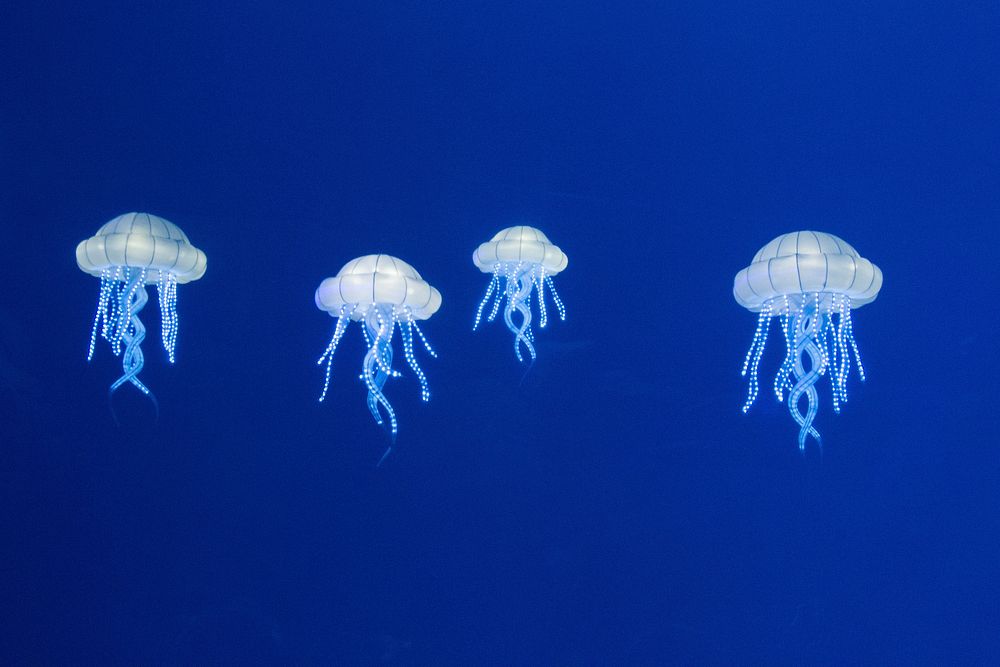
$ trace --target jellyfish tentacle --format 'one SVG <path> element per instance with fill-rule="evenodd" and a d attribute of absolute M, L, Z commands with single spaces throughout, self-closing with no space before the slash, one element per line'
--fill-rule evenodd
<path fill-rule="evenodd" d="M 845 311 L 842 317 L 842 323 L 846 317 L 846 324 L 842 324 L 844 330 L 844 337 L 847 343 L 853 351 L 856 364 L 857 364 L 859 376 L 861 381 L 866 381 L 866 376 L 860 353 L 853 331 L 853 323 L 851 315 L 851 310 L 852 306 L 850 297 L 845 297 Z"/>
<path fill-rule="evenodd" d="M 495 291 L 499 294 L 501 293 L 499 269 L 495 269 L 489 284 L 483 297 L 477 309 L 473 327 L 473 331 L 476 331 L 481 321 L 483 311 Z"/>
<path fill-rule="evenodd" d="M 566 317 L 566 310 L 564 304 L 559 296 L 555 286 L 555 284 L 551 275 L 544 275 L 542 283 L 546 285 L 551 293 L 552 297 L 557 309 L 561 321 L 565 321 Z"/>
<path fill-rule="evenodd" d="M 362 329 L 368 350 L 363 360 L 361 379 L 365 384 L 368 390 L 367 399 L 367 405 L 374 419 L 379 426 L 383 424 L 375 392 L 380 391 L 380 387 L 377 383 L 378 366 L 375 357 L 378 353 L 377 330 L 370 329 L 367 316 L 362 325 Z"/>
<path fill-rule="evenodd" d="M 176 305 L 177 301 L 177 282 L 176 277 L 173 273 L 161 272 L 158 287 L 158 296 L 161 315 L 161 330 L 162 342 L 170 363 L 175 363 L 175 352 L 179 323 Z"/>
<path fill-rule="evenodd" d="M 534 292 L 533 287 L 533 283 L 527 283 L 527 292 L 520 304 L 530 313 L 532 304 L 532 297 Z M 524 335 L 527 339 L 527 340 L 533 344 L 535 340 L 534 335 L 534 328 L 530 325 L 524 330 Z"/>
<path fill-rule="evenodd" d="M 389 456 L 393 450 L 393 445 L 389 445 L 376 465 L 376 468 L 379 468 L 385 461 Z"/>
<path fill-rule="evenodd" d="M 767 302 L 760 312 L 757 328 L 750 348 L 744 362 L 741 375 L 745 376 L 750 372 L 750 381 L 747 398 L 742 409 L 744 413 L 748 412 L 759 392 L 759 382 L 758 377 L 759 365 L 764 352 L 773 313 L 771 303 Z"/>
<path fill-rule="evenodd" d="M 88 362 L 91 361 L 95 352 L 98 329 L 102 328 L 102 337 L 107 338 L 108 324 L 110 316 L 111 298 L 116 292 L 118 281 L 114 279 L 114 272 L 109 269 L 103 269 L 101 276 L 101 282 L 98 303 L 94 319 L 87 358 Z"/>
<path fill-rule="evenodd" d="M 533 293 L 537 294 L 539 315 L 539 327 L 545 327 L 548 322 L 548 309 L 545 299 L 546 285 L 550 291 L 561 321 L 565 319 L 565 308 L 556 291 L 551 277 L 541 265 L 531 262 L 497 262 L 493 267 L 493 276 L 477 309 L 472 330 L 477 329 L 483 318 L 484 310 L 492 297 L 493 301 L 491 310 L 486 316 L 486 320 L 492 322 L 497 316 L 505 301 L 504 322 L 514 336 L 514 348 L 517 361 L 524 361 L 524 349 L 532 361 L 536 358 L 532 323 L 531 302 Z M 520 323 L 514 323 L 515 312 L 520 315 Z"/>
<path fill-rule="evenodd" d="M 322 365 L 326 363 L 325 377 L 323 389 L 318 402 L 324 401 L 328 391 L 332 370 L 333 356 L 340 341 L 344 335 L 350 323 L 350 317 L 356 309 L 356 305 L 349 310 L 347 304 L 340 308 L 333 336 L 324 352 L 318 360 L 316 365 Z"/>
<path fill-rule="evenodd" d="M 814 303 L 804 304 L 796 319 L 794 338 L 794 361 L 793 372 L 796 382 L 790 389 L 788 399 L 788 407 L 792 417 L 800 427 L 799 440 L 799 450 L 804 450 L 808 437 L 812 437 L 821 445 L 821 439 L 819 433 L 812 425 L 818 410 L 818 395 L 815 385 L 825 370 L 823 353 L 817 342 L 817 333 L 821 328 L 821 321 L 825 316 Z M 808 405 L 806 413 L 802 414 L 799 404 L 804 395 L 807 399 Z M 803 360 L 807 354 L 810 361 L 810 368 L 806 372 Z"/>
<path fill-rule="evenodd" d="M 532 272 L 531 279 L 533 285 L 538 296 L 539 314 L 540 314 L 539 327 L 544 329 L 547 325 L 547 309 L 545 301 L 545 270 L 541 267 L 535 267 Z"/>
<path fill-rule="evenodd" d="M 502 267 L 498 264 L 494 268 L 494 275 L 497 279 L 498 285 L 494 302 L 490 312 L 486 320 L 493 323 L 505 298 L 509 301 L 512 284 L 512 276 L 510 267 Z M 502 268 L 504 270 L 502 290 L 500 284 L 501 279 L 500 272 Z"/>
<path fill-rule="evenodd" d="M 408 307 L 408 315 L 412 329 L 416 332 L 423 344 L 425 349 L 431 357 L 436 358 L 438 357 L 437 353 L 432 346 L 418 325 L 416 321 Z"/>
<path fill-rule="evenodd" d="M 531 288 L 533 284 L 524 271 L 519 269 L 515 275 L 508 282 L 508 304 L 503 315 L 508 328 L 514 335 L 514 347 L 516 356 L 519 362 L 524 362 L 520 347 L 523 345 L 533 361 L 536 357 L 536 352 L 532 341 L 530 328 L 532 316 L 529 308 Z M 514 323 L 512 317 L 515 310 L 521 315 L 521 322 L 519 326 Z"/>
<path fill-rule="evenodd" d="M 845 320 L 843 308 L 843 300 L 834 296 L 829 311 L 825 313 L 821 341 L 827 361 L 832 390 L 831 392 L 834 412 L 839 413 L 842 405 L 847 399 L 846 384 L 850 367 L 847 351 L 846 342 L 843 336 Z M 839 317 L 834 321 L 834 312 Z"/>
<path fill-rule="evenodd" d="M 131 270 L 128 275 L 128 282 L 122 291 L 121 302 L 118 308 L 120 315 L 115 338 L 119 345 L 123 342 L 126 346 L 122 357 L 123 375 L 110 386 L 110 395 L 127 382 L 132 384 L 144 394 L 151 397 L 151 391 L 136 377 L 144 365 L 144 356 L 140 345 L 145 338 L 145 328 L 138 315 L 148 301 L 148 294 L 145 286 L 146 270 Z"/>
<path fill-rule="evenodd" d="M 371 344 L 364 360 L 362 378 L 368 388 L 367 405 L 376 423 L 380 425 L 384 423 L 379 407 L 384 408 L 390 424 L 390 432 L 394 439 L 397 429 L 397 422 L 394 410 L 382 390 L 391 373 L 392 352 L 391 339 L 393 328 L 387 327 L 377 308 L 373 306 L 366 313 L 364 323 L 366 338 Z"/>
<path fill-rule="evenodd" d="M 794 334 L 802 313 L 792 311 L 789 301 L 785 298 L 780 319 L 782 330 L 786 345 L 786 354 L 775 378 L 774 391 L 779 401 L 784 401 L 784 392 L 791 389 L 794 384 L 791 379 L 794 373 L 795 355 L 795 345 Z"/>
<path fill-rule="evenodd" d="M 415 327 L 415 323 L 411 312 L 407 309 L 406 317 L 400 324 L 400 332 L 403 345 L 404 356 L 408 364 L 418 379 L 421 389 L 421 399 L 425 402 L 429 401 L 430 397 L 429 384 L 426 376 L 416 360 L 413 347 L 413 331 Z"/>
<path fill-rule="evenodd" d="M 122 267 L 115 274 L 117 281 L 113 289 L 113 298 L 110 304 L 110 315 L 106 320 L 101 335 L 111 344 L 112 352 L 116 357 L 121 354 L 124 337 L 130 326 L 130 305 L 138 288 L 139 270 Z"/>

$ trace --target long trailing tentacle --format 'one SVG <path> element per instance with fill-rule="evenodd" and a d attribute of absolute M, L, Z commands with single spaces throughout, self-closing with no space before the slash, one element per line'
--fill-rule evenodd
<path fill-rule="evenodd" d="M 138 315 L 148 301 L 148 294 L 145 287 L 146 271 L 142 269 L 127 269 L 124 275 L 127 279 L 126 283 L 120 288 L 118 305 L 113 308 L 117 319 L 111 323 L 110 332 L 105 333 L 105 337 L 111 336 L 111 340 L 115 354 L 119 352 L 124 342 L 125 348 L 122 355 L 123 373 L 109 388 L 109 404 L 114 420 L 119 423 L 111 400 L 115 391 L 125 384 L 130 383 L 150 399 L 158 417 L 159 407 L 155 396 L 137 376 L 144 366 L 144 356 L 140 345 L 145 338 L 145 328 Z"/>
<path fill-rule="evenodd" d="M 545 298 L 545 282 L 546 276 L 544 267 L 535 266 L 530 274 L 530 279 L 533 285 L 538 298 L 539 316 L 539 328 L 545 328 L 547 325 L 548 316 Z"/>
<path fill-rule="evenodd" d="M 822 320 L 827 317 L 812 303 L 804 306 L 796 321 L 794 336 L 794 367 L 793 371 L 796 381 L 790 390 L 788 398 L 788 408 L 793 418 L 800 427 L 800 431 L 798 439 L 800 451 L 805 449 L 807 439 L 811 436 L 821 445 L 821 439 L 819 433 L 812 425 L 818 410 L 818 396 L 815 384 L 825 372 L 823 352 L 817 342 L 817 332 L 823 328 Z M 804 396 L 809 404 L 805 415 L 800 410 L 800 401 Z M 806 371 L 803 361 L 807 354 L 810 361 L 810 369 Z"/>
<path fill-rule="evenodd" d="M 495 267 L 492 277 L 483 298 L 478 306 L 473 326 L 473 331 L 477 330 L 482 318 L 483 311 L 495 291 L 497 294 L 497 302 L 498 304 L 502 294 L 502 290 L 500 284 L 500 278 L 499 267 Z M 495 308 L 487 320 L 491 321 L 495 317 Z"/>
<path fill-rule="evenodd" d="M 858 370 L 859 376 L 861 381 L 866 381 L 866 376 L 860 353 L 853 331 L 853 323 L 851 317 L 851 301 L 849 297 L 845 297 L 844 310 L 841 317 L 841 327 L 843 331 L 843 336 L 853 351 Z"/>
<path fill-rule="evenodd" d="M 412 328 L 417 334 L 429 355 L 434 358 L 438 357 L 437 353 L 430 344 L 423 332 L 418 325 L 416 319 L 413 318 L 411 313 L 410 318 L 410 324 Z"/>
<path fill-rule="evenodd" d="M 331 339 L 327 347 L 321 356 L 317 361 L 317 365 L 321 365 L 326 364 L 324 384 L 319 401 L 324 401 L 328 391 L 332 370 L 333 357 L 341 339 L 342 339 L 347 330 L 351 320 L 351 316 L 357 308 L 356 304 L 351 307 L 344 305 L 339 310 L 335 329 Z"/>
<path fill-rule="evenodd" d="M 413 334 L 416 324 L 409 308 L 407 307 L 404 318 L 399 323 L 400 332 L 403 345 L 404 356 L 411 369 L 417 377 L 421 388 L 421 398 L 424 402 L 429 401 L 430 397 L 429 387 L 427 377 L 419 365 L 414 354 L 413 339 Z"/>
<path fill-rule="evenodd" d="M 98 330 L 101 329 L 102 337 L 109 340 L 108 335 L 113 310 L 117 310 L 120 297 L 121 275 L 121 267 L 113 270 L 105 269 L 102 273 L 98 303 L 93 323 L 87 359 L 91 361 L 95 352 Z"/>
<path fill-rule="evenodd" d="M 750 381 L 747 398 L 743 407 L 743 412 L 746 413 L 754 402 L 759 391 L 758 369 L 766 344 L 770 322 L 773 315 L 769 301 L 760 312 L 756 331 L 750 348 L 745 359 L 742 369 L 742 376 L 750 375 Z"/>
<path fill-rule="evenodd" d="M 547 286 L 555 304 L 561 321 L 565 321 L 566 317 L 566 311 L 565 306 L 558 294 L 552 276 L 548 275 L 545 275 L 543 270 L 543 277 L 540 284 Z M 544 299 L 544 295 L 540 292 L 539 299 Z"/>
<path fill-rule="evenodd" d="M 792 378 L 794 374 L 795 356 L 795 331 L 799 324 L 800 313 L 792 311 L 789 301 L 785 299 L 780 317 L 780 321 L 786 345 L 786 354 L 776 375 L 773 388 L 779 401 L 784 401 L 784 392 L 790 390 L 793 386 Z"/>
<path fill-rule="evenodd" d="M 530 298 L 533 282 L 524 271 L 519 270 L 512 280 L 508 278 L 508 287 L 507 291 L 508 303 L 504 313 L 504 319 L 508 328 L 514 335 L 514 350 L 518 361 L 524 361 L 520 347 L 523 345 L 533 361 L 536 357 L 536 352 L 532 342 L 531 323 Z M 521 315 L 521 325 L 516 325 L 513 320 L 513 314 L 515 310 Z"/>
<path fill-rule="evenodd" d="M 179 321 L 177 310 L 177 280 L 174 274 L 167 272 L 161 272 L 158 287 L 159 304 L 161 313 L 161 330 L 162 342 L 170 363 L 175 363 L 175 352 Z"/>

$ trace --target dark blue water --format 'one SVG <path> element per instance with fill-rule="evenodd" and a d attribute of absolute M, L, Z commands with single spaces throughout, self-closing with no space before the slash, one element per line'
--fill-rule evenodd
<path fill-rule="evenodd" d="M 848 2 L 556 4 L 464 3 L 36 3 L 6 7 L 2 17 L 0 189 L 0 661 L 9 664 L 896 664 L 1000 663 L 1000 447 L 995 399 L 1000 201 L 996 5 L 991 3 Z M 766 390 L 747 416 L 739 370 L 757 319 L 732 299 L 732 278 L 771 237 L 801 228 L 837 233 L 883 269 L 880 298 L 854 315 L 869 381 L 850 380 L 851 402 L 835 417 L 825 379 L 818 422 L 825 447 L 798 453 L 795 423 Z M 104 222 L 132 209 L 156 213 L 180 225 L 209 257 L 205 278 L 180 287 L 178 363 L 170 367 L 159 344 L 157 307 L 148 306 L 145 379 L 160 401 L 160 414 L 134 389 L 117 393 L 113 421 L 106 391 L 121 369 L 105 343 L 85 362 L 99 282 L 76 269 L 73 248 Z M 353 330 L 337 353 L 330 396 L 318 404 L 323 371 L 315 365 L 334 323 L 312 303 L 315 287 L 353 257 L 379 251 L 405 258 L 442 292 L 443 307 L 424 327 L 441 358 L 422 361 L 434 394 L 425 406 L 412 376 L 390 381 L 387 391 L 401 418 L 397 449 L 381 468 L 374 467 L 387 442 L 364 408 L 361 335 Z M 488 279 L 471 264 L 472 250 L 504 226 L 537 225 L 570 256 L 569 268 L 555 279 L 570 314 L 538 335 L 539 359 L 525 375 L 502 324 L 471 333 L 473 312 Z M 782 355 L 773 337 L 761 379 L 769 383 Z"/>

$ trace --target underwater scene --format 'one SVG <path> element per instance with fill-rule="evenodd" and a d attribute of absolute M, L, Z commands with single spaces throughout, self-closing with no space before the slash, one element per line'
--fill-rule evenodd
<path fill-rule="evenodd" d="M 223 2 L 21 4 L 2 11 L 0 357 L 0 664 L 11 665 L 1000 665 L 1000 415 L 996 403 L 1000 222 L 999 7 L 996 3 L 646 2 Z"/>

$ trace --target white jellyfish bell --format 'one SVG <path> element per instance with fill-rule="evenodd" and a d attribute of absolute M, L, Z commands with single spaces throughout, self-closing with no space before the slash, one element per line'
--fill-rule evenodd
<path fill-rule="evenodd" d="M 132 212 L 118 216 L 102 226 L 95 235 L 79 243 L 76 249 L 76 257 L 79 268 L 89 274 L 101 278 L 100 294 L 91 336 L 88 359 L 93 358 L 98 331 L 110 344 L 115 355 L 121 354 L 124 343 L 123 375 L 110 386 L 111 393 L 126 383 L 130 383 L 152 399 L 151 391 L 137 377 L 145 362 L 140 345 L 145 337 L 145 328 L 137 315 L 148 301 L 146 284 L 157 285 L 162 323 L 162 341 L 170 362 L 173 363 L 178 327 L 177 302 L 177 285 L 197 280 L 204 275 L 208 263 L 205 254 L 191 244 L 184 232 L 173 223 L 152 214 Z"/>
<path fill-rule="evenodd" d="M 545 298 L 546 289 L 550 292 L 561 320 L 566 320 L 565 308 L 555 288 L 552 278 L 568 266 L 568 257 L 537 228 L 521 225 L 500 230 L 490 241 L 480 244 L 473 254 L 473 263 L 484 273 L 492 274 L 491 280 L 476 312 L 473 329 L 477 329 L 482 319 L 484 309 L 493 296 L 494 302 L 486 320 L 493 322 L 503 305 L 505 324 L 514 336 L 514 350 L 518 361 L 523 361 L 521 346 L 525 348 L 532 360 L 536 358 L 530 305 L 532 292 L 536 290 L 539 313 L 539 328 L 545 328 L 548 319 Z M 519 315 L 519 322 L 514 322 L 515 312 Z"/>
<path fill-rule="evenodd" d="M 789 411 L 800 428 L 799 447 L 803 450 L 809 436 L 820 442 L 820 435 L 812 425 L 818 410 L 818 399 L 815 383 L 824 375 L 830 375 L 834 411 L 839 413 L 841 405 L 847 401 L 847 384 L 852 353 L 862 382 L 866 377 L 853 331 L 851 311 L 874 301 L 882 285 L 882 271 L 841 239 L 824 232 L 802 231 L 780 235 L 758 251 L 751 264 L 736 274 L 733 291 L 737 302 L 748 310 L 759 313 L 758 326 L 741 372 L 750 375 L 748 397 L 742 411 L 747 412 L 758 394 L 758 368 L 764 349 L 771 318 L 779 317 L 786 344 L 786 354 L 774 382 L 774 391 L 779 401 L 783 401 L 786 391 Z M 804 415 L 799 408 L 803 396 L 809 402 Z"/>
<path fill-rule="evenodd" d="M 392 369 L 393 354 L 392 339 L 398 324 L 405 359 L 420 383 L 422 401 L 429 401 L 430 394 L 426 376 L 416 361 L 413 341 L 415 332 L 431 357 L 436 355 L 418 326 L 416 321 L 429 319 L 441 306 L 440 292 L 424 280 L 414 268 L 400 259 L 384 254 L 359 257 L 347 263 L 335 276 L 324 279 L 315 292 L 315 302 L 318 308 L 338 319 L 331 341 L 317 363 L 327 367 L 321 401 L 325 399 L 331 375 L 333 355 L 350 322 L 357 321 L 361 323 L 368 350 L 363 363 L 361 378 L 368 389 L 368 407 L 377 424 L 384 424 L 380 406 L 386 411 L 393 441 L 397 432 L 397 419 L 393 409 L 382 390 L 388 378 L 401 376 L 399 372 Z M 391 445 L 382 457 L 383 461 L 391 450 Z"/>

